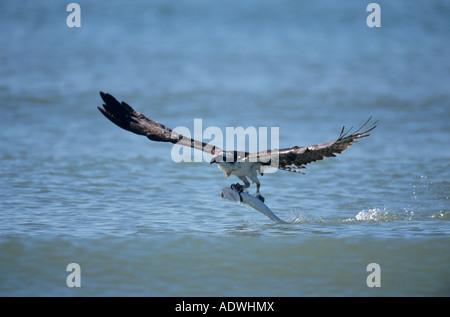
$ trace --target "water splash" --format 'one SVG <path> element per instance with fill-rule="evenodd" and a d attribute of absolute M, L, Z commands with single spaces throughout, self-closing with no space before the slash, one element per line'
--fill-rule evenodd
<path fill-rule="evenodd" d="M 445 220 L 450 220 L 450 211 L 447 211 L 441 210 L 437 213 L 432 215 L 430 218 L 434 219 Z"/>
<path fill-rule="evenodd" d="M 377 208 L 371 208 L 373 209 L 363 210 L 356 214 L 355 218 L 348 219 L 348 221 L 355 221 L 378 222 L 385 222 L 397 220 L 412 220 L 414 215 L 414 211 L 406 210 L 408 209 L 403 209 L 403 212 L 400 214 L 394 214 L 387 211 L 386 208 L 381 209 Z"/>
<path fill-rule="evenodd" d="M 293 211 L 291 209 L 291 215 L 285 220 L 289 223 L 294 224 L 301 224 L 309 221 L 301 212 Z"/>
<path fill-rule="evenodd" d="M 372 208 L 374 209 L 363 210 L 359 212 L 358 213 L 354 218 L 358 221 L 376 221 L 374 222 L 385 221 L 389 217 L 389 213 L 385 210 L 381 210 L 376 208 Z"/>

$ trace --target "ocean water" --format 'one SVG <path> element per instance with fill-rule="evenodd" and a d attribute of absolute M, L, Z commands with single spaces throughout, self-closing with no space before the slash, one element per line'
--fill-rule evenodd
<path fill-rule="evenodd" d="M 368 28 L 365 1 L 197 1 L 77 1 L 81 9 L 81 27 L 68 28 L 66 2 L 50 1 L 1 1 L 0 6 L 0 98 L 1 102 L 0 161 L 0 296 L 450 296 L 450 58 L 450 4 L 446 1 L 377 1 L 381 9 L 381 28 Z M 371 116 L 379 123 L 369 138 L 360 140 L 339 156 L 309 165 L 304 176 L 281 171 L 260 177 L 267 205 L 281 218 L 293 223 L 277 225 L 256 210 L 220 198 L 222 188 L 238 181 L 237 177 L 227 180 L 217 167 L 206 162 L 172 162 L 171 145 L 154 142 L 122 130 L 107 121 L 95 107 L 101 105 L 99 91 L 109 92 L 151 118 L 173 128 L 182 126 L 194 130 L 194 119 L 202 119 L 203 127 L 279 127 L 279 147 L 301 146 L 330 141 L 337 137 L 343 125 L 358 127 Z M 69 263 L 79 264 L 80 287 L 68 287 Z M 377 263 L 380 269 L 372 272 L 367 265 Z M 379 282 L 379 287 L 369 287 L 372 277 Z"/>

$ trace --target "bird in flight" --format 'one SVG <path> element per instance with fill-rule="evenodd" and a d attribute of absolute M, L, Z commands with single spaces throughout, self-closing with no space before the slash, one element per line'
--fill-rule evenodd
<path fill-rule="evenodd" d="M 210 164 L 216 163 L 228 178 L 232 175 L 237 176 L 244 184 L 237 183 L 231 186 L 241 192 L 250 186 L 250 180 L 256 184 L 256 191 L 255 196 L 264 202 L 264 198 L 260 193 L 260 182 L 257 176 L 258 172 L 262 176 L 266 168 L 275 168 L 291 172 L 300 173 L 310 163 L 329 157 L 334 157 L 346 149 L 359 139 L 367 137 L 376 126 L 376 121 L 368 125 L 371 118 L 364 123 L 361 128 L 351 134 L 343 127 L 339 136 L 336 140 L 319 144 L 301 147 L 297 146 L 281 149 L 275 149 L 253 153 L 237 151 L 225 151 L 216 146 L 186 137 L 173 131 L 166 126 L 150 119 L 146 116 L 136 111 L 125 102 L 120 102 L 110 94 L 101 92 L 100 95 L 104 102 L 103 107 L 97 107 L 108 119 L 123 129 L 145 136 L 152 141 L 165 142 L 187 146 L 213 155 Z M 359 132 L 365 128 L 364 132 Z"/>

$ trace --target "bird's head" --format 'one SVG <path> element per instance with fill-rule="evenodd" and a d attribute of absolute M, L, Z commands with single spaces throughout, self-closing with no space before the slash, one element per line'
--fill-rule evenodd
<path fill-rule="evenodd" d="M 234 155 L 229 153 L 224 152 L 222 153 L 221 153 L 214 155 L 210 161 L 210 164 L 217 163 L 227 162 L 232 163 L 235 161 Z"/>

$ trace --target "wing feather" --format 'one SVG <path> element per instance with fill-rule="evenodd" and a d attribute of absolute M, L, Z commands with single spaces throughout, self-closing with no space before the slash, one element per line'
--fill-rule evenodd
<path fill-rule="evenodd" d="M 367 130 L 360 132 L 369 122 L 371 119 L 370 117 L 363 126 L 352 134 L 348 135 L 352 129 L 346 132 L 344 126 L 337 140 L 303 147 L 296 146 L 278 150 L 273 150 L 249 154 L 248 159 L 258 160 L 264 164 L 284 170 L 294 172 L 301 172 L 301 169 L 306 168 L 307 164 L 320 160 L 322 160 L 326 157 L 335 157 L 336 155 L 341 153 L 351 145 L 358 140 L 370 136 L 369 132 L 375 128 L 377 122 L 374 122 Z M 274 166 L 274 162 L 278 162 L 277 166 Z"/>
<path fill-rule="evenodd" d="M 125 102 L 120 102 L 110 94 L 99 92 L 104 102 L 103 107 L 98 107 L 99 110 L 111 121 L 120 127 L 128 131 L 145 136 L 152 141 L 176 143 L 187 146 L 213 154 L 221 149 L 206 143 L 194 140 L 176 133 L 166 126 L 162 124 L 150 119 L 146 116 L 136 111 Z"/>

